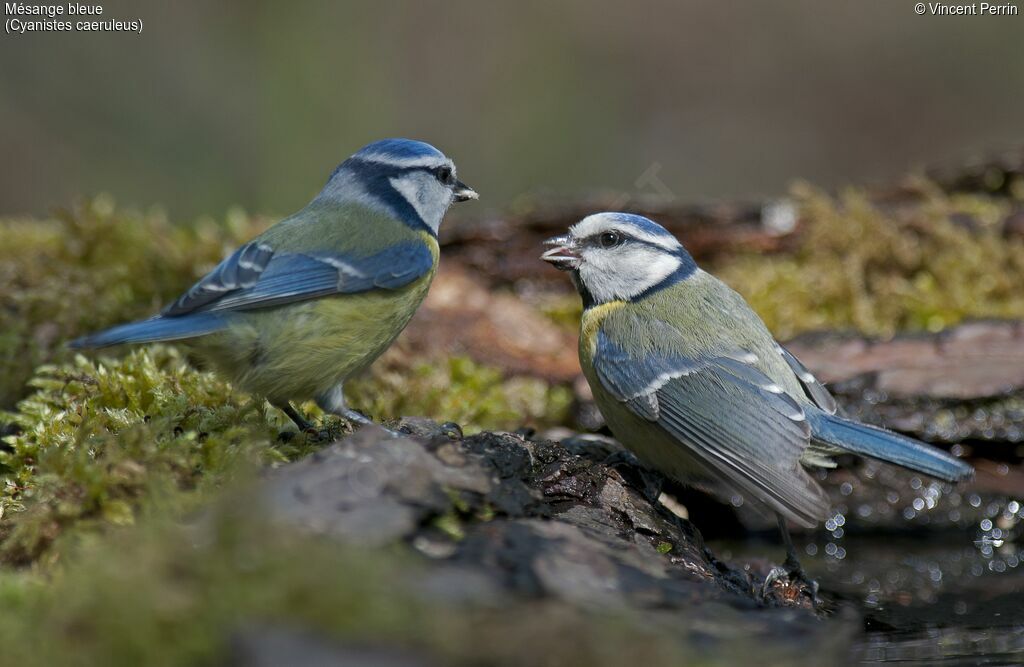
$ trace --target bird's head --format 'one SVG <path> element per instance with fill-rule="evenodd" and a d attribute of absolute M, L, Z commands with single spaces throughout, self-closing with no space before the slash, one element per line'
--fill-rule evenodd
<path fill-rule="evenodd" d="M 660 225 L 642 216 L 623 213 L 599 213 L 588 216 L 572 227 L 566 235 L 548 239 L 545 243 L 552 247 L 540 257 L 562 271 L 572 271 L 574 281 L 587 307 L 618 300 L 630 301 L 687 278 L 697 270 L 694 260 L 674 236 Z"/>
<path fill-rule="evenodd" d="M 458 179 L 453 161 L 431 145 L 413 140 L 396 138 L 376 141 L 364 147 L 342 163 L 332 174 L 320 196 L 340 200 L 352 200 L 386 210 L 413 227 L 425 227 L 436 235 L 443 216 L 452 203 L 478 198 L 478 193 Z"/>

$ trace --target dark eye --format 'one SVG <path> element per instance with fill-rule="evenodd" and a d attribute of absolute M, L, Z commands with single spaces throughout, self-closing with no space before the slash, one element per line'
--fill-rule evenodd
<path fill-rule="evenodd" d="M 604 248 L 611 248 L 619 245 L 622 241 L 622 237 L 618 232 L 612 231 L 602 233 L 599 237 L 599 244 Z"/>
<path fill-rule="evenodd" d="M 454 175 L 450 166 L 440 166 L 435 171 L 436 178 L 442 183 L 449 186 L 454 184 Z"/>

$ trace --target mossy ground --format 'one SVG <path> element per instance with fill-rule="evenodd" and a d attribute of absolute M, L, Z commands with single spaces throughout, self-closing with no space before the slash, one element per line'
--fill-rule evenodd
<path fill-rule="evenodd" d="M 76 356 L 64 346 L 66 340 L 117 322 L 148 316 L 191 284 L 237 244 L 257 234 L 265 222 L 234 211 L 220 224 L 208 219 L 188 225 L 173 225 L 158 211 L 144 214 L 118 211 L 109 198 L 100 197 L 44 220 L 0 221 L 0 310 L 6 314 L 0 340 L 0 427 L 4 435 L 0 449 L 0 470 L 5 482 L 0 497 L 0 559 L 10 563 L 31 563 L 47 552 L 57 537 L 129 523 L 150 496 L 178 493 L 199 503 L 205 488 L 216 488 L 241 470 L 295 459 L 317 446 L 323 438 L 301 434 L 280 439 L 280 432 L 294 430 L 288 419 L 261 400 L 238 392 L 214 374 L 197 369 L 174 347 L 157 346 Z M 542 425 L 566 421 L 572 391 L 529 377 L 507 377 L 503 372 L 460 357 L 438 360 L 416 358 L 398 344 L 366 376 L 352 380 L 347 392 L 354 406 L 382 419 L 406 415 L 435 415 L 461 424 L 465 430 L 513 429 L 525 424 Z M 346 427 L 308 403 L 301 407 L 333 436 Z"/>
<path fill-rule="evenodd" d="M 863 192 L 850 189 L 835 198 L 804 184 L 793 188 L 792 196 L 804 223 L 797 250 L 789 256 L 749 254 L 724 259 L 712 270 L 747 299 L 779 339 L 784 340 L 804 331 L 845 329 L 882 337 L 908 331 L 938 331 L 967 319 L 997 317 L 1024 318 L 1024 238 L 1005 238 L 998 226 L 1010 211 L 1010 201 L 981 195 L 948 195 L 925 181 L 919 181 L 920 204 L 892 214 L 873 204 Z"/>
<path fill-rule="evenodd" d="M 75 356 L 63 347 L 65 340 L 112 323 L 149 315 L 214 265 L 230 248 L 257 233 L 264 223 L 235 212 L 224 221 L 174 225 L 159 213 L 123 213 L 101 197 L 44 221 L 0 221 L 0 410 L 0 473 L 5 478 L 0 498 L 0 637 L 7 656 L 24 664 L 175 664 L 220 661 L 224 635 L 247 609 L 249 619 L 297 619 L 329 634 L 429 646 L 456 661 L 474 662 L 450 637 L 474 636 L 480 619 L 435 613 L 389 584 L 412 566 L 398 554 L 362 554 L 304 538 L 264 541 L 253 528 L 225 529 L 198 554 L 173 520 L 211 502 L 225 484 L 307 453 L 323 441 L 303 434 L 282 438 L 280 432 L 293 430 L 282 414 L 190 364 L 176 348 L 153 346 L 107 357 Z M 793 192 L 805 225 L 797 251 L 787 256 L 742 255 L 722 261 L 712 269 L 747 297 L 781 339 L 808 329 L 849 328 L 873 334 L 940 328 L 969 317 L 1024 316 L 1024 242 L 1003 239 L 994 225 L 1007 211 L 1007 202 L 980 196 L 948 196 L 923 183 L 922 205 L 899 215 L 883 212 L 854 190 L 835 199 L 802 185 Z M 418 414 L 461 423 L 468 431 L 566 422 L 572 390 L 530 378 L 507 378 L 501 371 L 465 359 L 423 360 L 399 346 L 350 386 L 352 405 L 379 418 Z M 550 624 L 571 629 L 578 647 L 606 647 L 605 656 L 620 656 L 618 645 L 575 617 Z M 573 327 L 577 299 L 572 296 L 549 307 L 551 317 Z M 677 649 L 651 640 L 649 659 L 665 663 Z M 638 637 L 613 624 L 607 637 Z M 329 419 L 323 426 L 335 434 L 346 427 Z M 505 642 L 510 663 L 521 647 Z M 971 230 L 956 221 L 965 214 L 974 222 Z M 251 567 L 237 568 L 241 550 Z M 596 654 L 591 664 L 615 664 Z"/>
<path fill-rule="evenodd" d="M 595 609 L 585 613 L 564 603 L 525 599 L 505 599 L 501 604 L 467 603 L 426 593 L 424 563 L 401 550 L 367 551 L 269 527 L 253 516 L 251 506 L 214 500 L 207 519 L 182 526 L 161 510 L 149 514 L 143 525 L 75 545 L 65 567 L 46 578 L 31 572 L 0 571 L 0 636 L 6 665 L 228 665 L 233 634 L 298 630 L 359 647 L 375 646 L 407 650 L 441 665 L 567 665 L 610 666 L 638 660 L 643 664 L 739 665 L 757 655 L 768 664 L 786 664 L 753 641 L 733 642 L 712 658 L 706 645 L 688 647 L 672 626 L 650 627 L 622 612 Z"/>
<path fill-rule="evenodd" d="M 158 209 L 144 214 L 118 211 L 109 197 L 97 197 L 43 220 L 0 220 L 0 311 L 4 320 L 0 333 L 0 409 L 9 408 L 28 391 L 26 383 L 38 365 L 71 359 L 64 344 L 73 337 L 119 322 L 149 316 L 213 266 L 233 247 L 257 234 L 266 223 L 235 210 L 220 223 L 208 218 L 189 225 L 172 224 Z"/>

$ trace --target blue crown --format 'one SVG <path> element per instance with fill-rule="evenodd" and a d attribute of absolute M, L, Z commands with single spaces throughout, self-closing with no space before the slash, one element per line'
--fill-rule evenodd
<path fill-rule="evenodd" d="M 390 138 L 373 142 L 360 149 L 354 156 L 358 158 L 389 158 L 399 160 L 415 159 L 428 157 L 445 158 L 444 154 L 434 147 L 424 142 L 400 138 Z"/>
<path fill-rule="evenodd" d="M 655 222 L 641 215 L 617 212 L 603 213 L 603 215 L 610 217 L 617 221 L 627 225 L 633 226 L 649 234 L 675 238 L 667 229 Z"/>

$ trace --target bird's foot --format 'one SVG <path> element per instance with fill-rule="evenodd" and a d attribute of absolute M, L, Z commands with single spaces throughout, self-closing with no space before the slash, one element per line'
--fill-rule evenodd
<path fill-rule="evenodd" d="M 276 406 L 286 414 L 294 423 L 300 432 L 309 434 L 317 432 L 314 424 L 306 419 L 302 414 L 289 404 Z"/>
<path fill-rule="evenodd" d="M 766 577 L 761 590 L 761 598 L 768 601 L 773 593 L 790 602 L 796 601 L 801 597 L 808 599 L 813 607 L 817 608 L 822 604 L 818 596 L 819 586 L 818 582 L 808 576 L 798 561 L 788 558 L 783 565 L 773 567 Z"/>
<path fill-rule="evenodd" d="M 356 410 L 349 408 L 345 408 L 339 415 L 351 423 L 356 428 L 362 427 L 370 425 L 375 425 L 387 432 L 391 437 L 396 438 L 403 437 L 405 434 L 375 423 L 371 418 Z"/>

